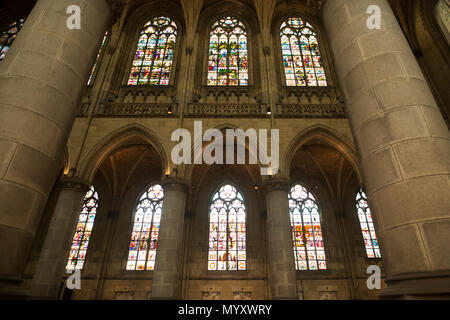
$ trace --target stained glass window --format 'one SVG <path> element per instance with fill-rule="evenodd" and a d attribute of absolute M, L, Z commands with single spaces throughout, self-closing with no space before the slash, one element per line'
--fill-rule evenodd
<path fill-rule="evenodd" d="M 327 86 L 326 78 L 317 38 L 316 34 L 311 25 L 300 18 L 290 18 L 281 25 L 281 41 L 283 60 L 287 86 Z"/>
<path fill-rule="evenodd" d="M 155 266 L 156 256 L 162 209 L 164 193 L 161 185 L 155 185 L 150 187 L 147 191 L 142 194 L 138 201 L 134 215 L 134 221 L 129 249 L 128 259 L 126 269 L 129 270 L 154 270 Z"/>
<path fill-rule="evenodd" d="M 356 205 L 358 217 L 359 219 L 363 237 L 368 258 L 381 258 L 380 250 L 374 226 L 370 208 L 369 209 L 367 197 L 362 187 L 356 196 Z"/>
<path fill-rule="evenodd" d="M 147 23 L 140 34 L 137 48 L 128 82 L 128 85 L 169 85 L 170 76 L 172 69 L 176 43 L 177 37 L 177 24 L 169 18 L 165 17 L 157 17 Z"/>
<path fill-rule="evenodd" d="M 294 247 L 295 264 L 297 270 L 326 270 L 326 259 L 319 210 L 319 208 L 313 195 L 304 187 L 300 185 L 296 185 L 290 189 L 289 198 L 289 205 L 292 231 Z"/>
<path fill-rule="evenodd" d="M 235 18 L 229 17 L 224 17 L 215 23 L 212 27 L 210 34 L 209 61 L 208 62 L 208 80 L 207 84 L 210 86 L 244 86 L 248 85 L 248 60 L 247 35 L 244 24 Z"/>
<path fill-rule="evenodd" d="M 21 19 L 9 25 L 7 31 L 3 32 L 0 38 L 0 62 L 4 58 L 9 49 L 16 37 L 18 32 L 19 32 L 22 27 L 24 23 L 24 19 Z"/>
<path fill-rule="evenodd" d="M 238 192 L 234 186 L 228 184 L 221 187 L 219 191 L 214 194 L 209 211 L 209 240 L 208 263 L 208 270 L 246 270 L 246 208 L 243 197 L 240 192 Z"/>
<path fill-rule="evenodd" d="M 86 193 L 81 212 L 79 216 L 78 221 L 69 254 L 66 267 L 66 270 L 83 269 L 83 267 L 95 219 L 98 206 L 98 195 L 93 186 L 91 186 L 89 191 Z"/>
<path fill-rule="evenodd" d="M 88 86 L 93 84 L 93 78 L 96 71 L 97 66 L 105 44 L 107 38 L 108 32 L 106 32 L 104 36 L 97 55 L 96 60 L 91 72 L 88 82 Z"/>

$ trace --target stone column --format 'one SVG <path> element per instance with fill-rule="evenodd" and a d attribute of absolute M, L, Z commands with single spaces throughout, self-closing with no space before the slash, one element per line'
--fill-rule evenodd
<path fill-rule="evenodd" d="M 28 17 L 6 57 L 0 64 L 0 239 L 0 296 L 15 295 L 15 288 L 20 287 L 20 282 L 30 248 L 51 188 L 54 183 L 65 145 L 73 123 L 80 98 L 95 60 L 98 48 L 111 17 L 110 9 L 105 0 L 39 0 Z M 70 5 L 78 5 L 81 10 L 81 29 L 69 30 L 66 23 L 69 16 L 66 11 Z"/>
<path fill-rule="evenodd" d="M 323 9 L 323 20 L 334 55 L 338 76 L 345 94 L 347 111 L 359 152 L 364 178 L 380 241 L 388 288 L 381 292 L 381 297 L 392 298 L 438 297 L 450 294 L 450 134 L 423 75 L 387 0 L 328 0 Z M 367 21 L 372 14 L 365 13 L 373 4 L 381 10 L 381 29 L 369 29 Z"/>
<path fill-rule="evenodd" d="M 89 184 L 79 178 L 62 178 L 60 192 L 52 218 L 51 218 L 49 226 L 32 281 L 31 294 L 33 298 L 46 299 L 57 299 L 60 287 L 60 283 L 63 277 L 71 244 L 78 218 L 82 208 L 84 198 L 89 188 Z"/>
<path fill-rule="evenodd" d="M 174 300 L 180 298 L 181 279 L 180 274 L 182 258 L 182 249 L 186 200 L 188 185 L 186 181 L 175 178 L 167 178 L 162 184 L 164 191 L 164 197 L 161 217 L 160 230 L 156 258 L 156 262 L 152 280 L 152 299 L 159 300 Z"/>
<path fill-rule="evenodd" d="M 298 299 L 297 294 L 297 287 L 295 266 L 291 225 L 289 213 L 288 193 L 290 186 L 288 180 L 278 178 L 269 180 L 262 186 L 265 193 L 267 210 L 268 237 L 269 257 L 269 266 L 271 289 L 271 298 L 274 300 L 293 300 Z"/>

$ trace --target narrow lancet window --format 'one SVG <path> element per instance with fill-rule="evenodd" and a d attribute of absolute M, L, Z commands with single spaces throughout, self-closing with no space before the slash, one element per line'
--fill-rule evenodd
<path fill-rule="evenodd" d="M 296 268 L 298 270 L 324 270 L 327 268 L 319 209 L 315 197 L 304 187 L 300 185 L 295 185 L 291 190 L 289 194 L 289 203 L 291 223 L 294 248 L 294 253 Z"/>
<path fill-rule="evenodd" d="M 209 212 L 209 240 L 208 263 L 208 270 L 230 271 L 235 270 L 246 270 L 246 213 L 247 211 L 242 194 L 232 185 L 226 184 L 221 187 L 213 196 L 211 202 Z"/>
<path fill-rule="evenodd" d="M 133 217 L 133 226 L 126 270 L 154 270 L 155 266 L 161 217 L 164 193 L 161 185 L 156 185 L 152 186 L 142 194 L 138 200 Z"/>
<path fill-rule="evenodd" d="M 320 54 L 318 41 L 316 33 L 310 24 L 299 18 L 290 18 L 281 25 L 281 41 L 284 69 L 287 86 L 308 86 L 312 87 L 319 86 L 327 86 L 327 82 L 321 54 Z"/>

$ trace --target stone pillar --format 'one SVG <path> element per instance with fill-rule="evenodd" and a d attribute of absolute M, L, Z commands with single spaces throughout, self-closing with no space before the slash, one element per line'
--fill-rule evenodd
<path fill-rule="evenodd" d="M 55 180 L 65 145 L 73 123 L 80 98 L 95 60 L 98 48 L 111 17 L 110 9 L 105 0 L 39 0 L 28 17 L 6 57 L 0 64 L 0 238 L 0 296 L 16 295 L 15 288 L 20 287 L 21 278 L 29 251 L 50 191 Z M 66 12 L 69 5 L 78 5 L 81 9 L 81 29 L 69 30 L 66 23 L 69 16 Z"/>
<path fill-rule="evenodd" d="M 50 221 L 49 226 L 32 281 L 31 294 L 32 298 L 47 299 L 57 299 L 60 287 L 60 283 L 63 277 L 72 240 L 77 223 L 78 217 L 81 211 L 85 195 L 89 188 L 89 184 L 78 178 L 63 178 L 61 182 L 61 188 L 53 215 Z"/>
<path fill-rule="evenodd" d="M 174 300 L 180 298 L 181 279 L 180 274 L 182 258 L 182 251 L 186 197 L 188 186 L 187 182 L 183 180 L 175 178 L 169 178 L 162 182 L 164 193 L 164 197 L 161 217 L 160 230 L 156 258 L 156 262 L 152 280 L 152 299 L 159 300 Z"/>
<path fill-rule="evenodd" d="M 289 213 L 288 193 L 290 186 L 287 180 L 278 178 L 269 180 L 264 184 L 263 189 L 265 193 L 267 212 L 268 236 L 270 281 L 271 285 L 271 298 L 274 300 L 294 300 L 298 299 L 297 292 L 297 287 L 295 266 L 291 225 Z"/>
<path fill-rule="evenodd" d="M 388 287 L 379 294 L 387 298 L 441 297 L 450 294 L 450 134 L 423 75 L 387 0 L 328 0 L 323 9 L 323 19 L 333 52 L 339 80 L 345 94 L 347 111 L 359 153 L 370 205 L 374 212 Z M 372 14 L 365 13 L 370 5 L 376 5 L 381 11 L 381 29 L 369 30 L 367 21 Z"/>

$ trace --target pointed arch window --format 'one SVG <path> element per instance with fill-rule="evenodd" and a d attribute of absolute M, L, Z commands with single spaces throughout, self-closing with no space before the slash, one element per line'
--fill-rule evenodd
<path fill-rule="evenodd" d="M 369 207 L 367 197 L 365 193 L 361 187 L 356 196 L 356 207 L 358 216 L 365 245 L 365 247 L 368 258 L 381 258 L 381 254 L 375 230 L 370 208 Z"/>
<path fill-rule="evenodd" d="M 158 184 L 152 186 L 141 195 L 136 206 L 133 219 L 133 226 L 126 270 L 154 270 L 155 265 L 162 209 L 164 193 L 162 186 Z"/>
<path fill-rule="evenodd" d="M 0 38 L 0 61 L 4 60 L 3 59 L 6 55 L 17 35 L 24 23 L 24 19 L 21 19 L 14 22 L 8 26 L 7 30 L 3 32 Z"/>
<path fill-rule="evenodd" d="M 291 18 L 281 24 L 281 42 L 284 68 L 287 86 L 327 86 L 327 82 L 322 59 L 319 49 L 318 41 L 316 33 L 311 25 L 300 18 Z"/>
<path fill-rule="evenodd" d="M 242 22 L 232 17 L 224 17 L 218 21 L 212 26 L 210 34 L 208 69 L 208 79 L 207 84 L 210 86 L 248 86 L 248 42 L 246 28 Z"/>
<path fill-rule="evenodd" d="M 87 84 L 89 86 L 93 84 L 94 80 L 94 76 L 96 73 L 99 61 L 100 58 L 103 52 L 104 46 L 106 42 L 108 34 L 108 32 L 106 32 L 104 36 L 98 52 L 95 63 L 93 67 Z"/>
<path fill-rule="evenodd" d="M 167 17 L 160 16 L 155 18 L 147 23 L 141 31 L 128 82 L 128 85 L 149 85 L 164 86 L 169 85 L 170 76 L 173 68 L 173 63 L 177 38 L 177 27 L 176 23 Z"/>
<path fill-rule="evenodd" d="M 83 203 L 82 209 L 79 215 L 78 221 L 67 261 L 66 270 L 83 269 L 84 264 L 87 251 L 93 227 L 98 207 L 98 195 L 93 185 L 86 194 Z"/>
<path fill-rule="evenodd" d="M 292 231 L 294 247 L 295 264 L 297 270 L 324 270 L 327 268 L 320 216 L 319 209 L 315 198 L 306 188 L 300 185 L 296 185 L 290 189 L 289 198 L 289 205 Z"/>
<path fill-rule="evenodd" d="M 213 195 L 209 211 L 209 240 L 208 263 L 208 270 L 230 271 L 235 270 L 246 270 L 246 213 L 247 211 L 242 194 L 231 184 L 224 185 Z"/>

